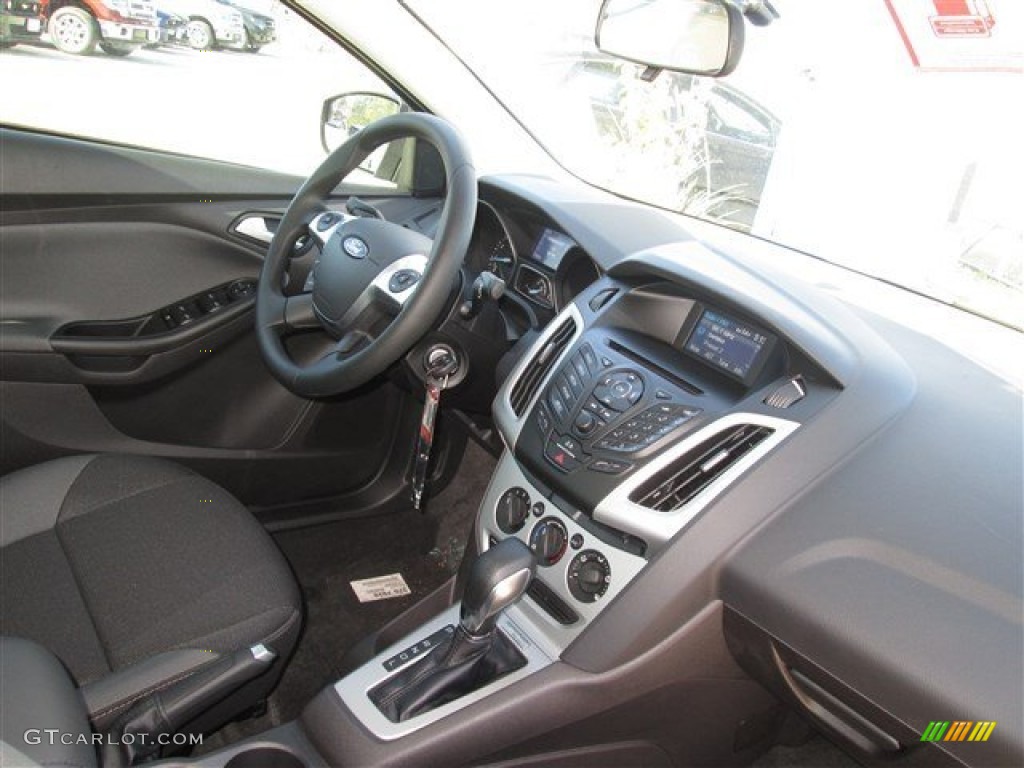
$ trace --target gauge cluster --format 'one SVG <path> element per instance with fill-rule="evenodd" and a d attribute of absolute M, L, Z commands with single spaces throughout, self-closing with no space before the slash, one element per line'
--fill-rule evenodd
<path fill-rule="evenodd" d="M 490 272 L 505 281 L 507 300 L 526 305 L 528 314 L 540 325 L 544 324 L 590 284 L 600 278 L 601 272 L 595 263 L 571 236 L 540 212 L 517 205 L 502 205 L 480 200 L 476 224 L 466 263 L 474 273 Z"/>

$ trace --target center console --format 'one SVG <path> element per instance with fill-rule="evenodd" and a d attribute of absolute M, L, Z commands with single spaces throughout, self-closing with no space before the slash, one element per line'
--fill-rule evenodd
<path fill-rule="evenodd" d="M 496 617 L 496 635 L 511 645 L 520 661 L 481 685 L 402 720 L 379 701 L 393 680 L 413 680 L 449 651 L 452 634 L 459 632 L 460 605 L 451 607 L 337 683 L 333 689 L 344 706 L 373 737 L 384 742 L 399 740 L 551 667 L 677 536 L 740 476 L 799 428 L 799 422 L 784 417 L 786 409 L 806 396 L 809 384 L 792 370 L 800 361 L 780 338 L 753 321 L 671 290 L 661 291 L 603 281 L 557 316 L 514 367 L 494 403 L 495 420 L 506 445 L 479 510 L 475 531 L 477 549 L 484 554 L 514 546 L 531 550 L 536 570 L 523 596 Z"/>

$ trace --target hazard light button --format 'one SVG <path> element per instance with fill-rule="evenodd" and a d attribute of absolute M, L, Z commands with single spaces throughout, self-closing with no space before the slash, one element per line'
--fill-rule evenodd
<path fill-rule="evenodd" d="M 580 467 L 588 457 L 583 453 L 580 443 L 570 436 L 564 436 L 556 434 L 552 434 L 547 441 L 545 447 L 545 456 L 551 463 L 564 472 L 570 472 Z"/>

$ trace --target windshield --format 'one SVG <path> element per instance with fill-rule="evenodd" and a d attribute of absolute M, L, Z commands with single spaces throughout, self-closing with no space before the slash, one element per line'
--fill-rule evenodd
<path fill-rule="evenodd" d="M 597 52 L 593 41 L 600 0 L 522 0 L 482 3 L 477 0 L 407 0 L 405 5 L 457 55 L 562 166 L 585 181 L 618 194 L 734 228 L 895 283 L 1021 328 L 1024 324 L 1022 210 L 1020 185 L 1024 170 L 1020 147 L 1024 9 L 1014 0 L 871 0 L 823 9 L 820 0 L 772 0 L 781 17 L 763 29 L 747 24 L 743 57 L 735 73 L 719 80 L 664 72 L 648 82 L 641 78 L 643 67 Z"/>

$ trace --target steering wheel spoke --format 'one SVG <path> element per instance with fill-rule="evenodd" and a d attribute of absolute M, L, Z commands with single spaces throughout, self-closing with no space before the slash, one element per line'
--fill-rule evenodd
<path fill-rule="evenodd" d="M 355 218 L 347 213 L 334 210 L 327 210 L 313 217 L 308 226 L 309 232 L 318 242 L 322 249 L 338 230 L 348 221 Z"/>
<path fill-rule="evenodd" d="M 312 293 L 302 293 L 285 298 L 283 319 L 286 330 L 291 331 L 318 329 L 322 328 L 314 311 Z"/>
<path fill-rule="evenodd" d="M 396 316 L 400 313 L 408 301 L 413 297 L 426 270 L 428 258 L 422 254 L 411 254 L 397 260 L 381 271 L 369 288 L 373 291 L 375 302 L 386 311 Z"/>
<path fill-rule="evenodd" d="M 373 342 L 375 337 L 368 330 L 360 329 L 354 329 L 346 332 L 335 346 L 335 352 L 342 358 L 350 357 L 365 347 Z"/>
<path fill-rule="evenodd" d="M 264 319 L 264 325 L 280 336 L 296 331 L 322 328 L 313 309 L 312 293 L 303 293 L 291 296 L 277 295 L 271 299 L 264 300 L 266 305 Z"/>

